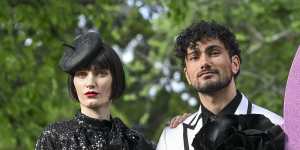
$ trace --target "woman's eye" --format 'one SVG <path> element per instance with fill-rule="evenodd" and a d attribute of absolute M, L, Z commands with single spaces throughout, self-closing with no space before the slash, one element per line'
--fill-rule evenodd
<path fill-rule="evenodd" d="M 108 75 L 108 71 L 106 70 L 99 70 L 101 71 L 97 71 L 97 75 L 101 77 L 104 77 Z"/>
<path fill-rule="evenodd" d="M 79 71 L 75 73 L 75 76 L 80 77 L 81 77 L 81 78 L 86 76 L 87 74 L 87 72 L 83 71 Z"/>

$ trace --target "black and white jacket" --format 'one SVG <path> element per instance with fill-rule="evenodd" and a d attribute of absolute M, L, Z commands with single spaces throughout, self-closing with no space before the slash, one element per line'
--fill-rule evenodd
<path fill-rule="evenodd" d="M 201 106 L 200 106 L 198 111 L 193 114 L 190 116 L 182 123 L 175 128 L 172 128 L 166 127 L 161 135 L 159 142 L 156 149 L 159 150 L 194 150 L 193 146 L 191 145 L 195 136 L 203 126 L 202 119 L 202 115 Z M 283 118 L 278 115 L 266 109 L 251 103 L 247 98 L 247 97 L 242 94 L 242 99 L 240 103 L 235 112 L 235 114 L 261 114 L 265 116 L 271 120 L 271 122 L 277 125 L 281 125 L 283 122 Z"/>

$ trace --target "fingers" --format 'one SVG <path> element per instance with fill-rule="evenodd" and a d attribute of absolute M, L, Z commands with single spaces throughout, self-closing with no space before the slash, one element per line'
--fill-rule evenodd
<path fill-rule="evenodd" d="M 178 122 L 180 118 L 180 116 L 177 116 L 172 118 L 170 123 L 170 127 L 173 128 L 178 127 L 176 126 L 181 123 Z"/>
<path fill-rule="evenodd" d="M 188 117 L 192 114 L 188 113 L 185 113 L 181 115 L 179 115 L 177 116 L 172 118 L 170 122 L 170 128 L 175 128 L 181 123 Z"/>

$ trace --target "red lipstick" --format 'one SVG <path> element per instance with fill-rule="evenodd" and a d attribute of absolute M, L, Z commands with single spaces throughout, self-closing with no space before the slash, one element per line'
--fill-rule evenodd
<path fill-rule="evenodd" d="M 94 91 L 89 91 L 84 94 L 85 95 L 89 97 L 94 97 L 98 95 L 98 93 Z"/>

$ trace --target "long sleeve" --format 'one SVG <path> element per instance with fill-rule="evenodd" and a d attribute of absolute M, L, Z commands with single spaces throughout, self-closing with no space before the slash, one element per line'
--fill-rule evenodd
<path fill-rule="evenodd" d="M 56 148 L 53 140 L 54 138 L 52 134 L 51 135 L 49 131 L 44 131 L 41 135 L 37 141 L 36 145 L 35 150 L 55 150 Z"/>

